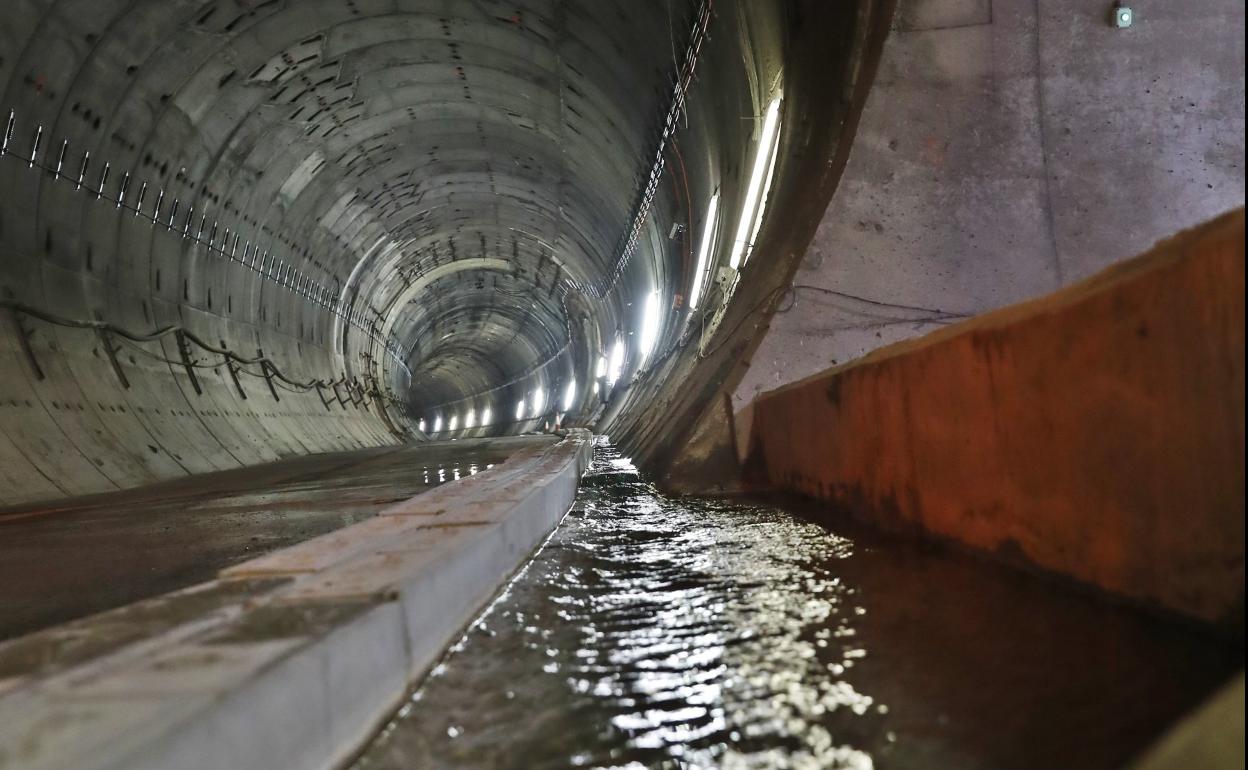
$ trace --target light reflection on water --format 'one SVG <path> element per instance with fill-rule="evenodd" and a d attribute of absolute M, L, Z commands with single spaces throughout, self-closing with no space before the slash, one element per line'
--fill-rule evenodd
<path fill-rule="evenodd" d="M 433 674 L 360 767 L 584 767 L 872 768 L 869 755 L 837 739 L 829 724 L 834 713 L 869 721 L 886 709 L 839 676 L 864 654 L 854 640 L 854 622 L 863 609 L 855 603 L 855 592 L 827 569 L 852 552 L 851 542 L 776 510 L 713 502 L 674 505 L 638 479 L 629 462 L 602 453 L 584 482 L 579 503 L 539 556 Z M 498 742 L 498 730 L 526 724 L 550 732 L 547 738 L 529 731 Z"/>
<path fill-rule="evenodd" d="M 432 469 L 436 476 L 431 476 L 431 468 L 427 466 L 422 467 L 423 483 L 429 486 L 433 486 L 450 481 L 456 481 L 466 476 L 476 475 L 482 468 L 474 462 L 468 464 L 466 468 L 457 465 L 448 467 L 442 466 Z M 494 464 L 486 464 L 485 469 L 493 468 Z"/>
<path fill-rule="evenodd" d="M 1118 610 L 967 560 L 903 547 L 865 547 L 779 509 L 733 501 L 680 500 L 662 496 L 611 450 L 600 448 L 572 511 L 535 559 L 452 650 L 361 759 L 358 770 L 428 768 L 681 768 L 862 770 L 879 767 L 969 768 L 1116 767 L 1146 744 L 1166 723 L 1242 662 L 1243 658 Z"/>

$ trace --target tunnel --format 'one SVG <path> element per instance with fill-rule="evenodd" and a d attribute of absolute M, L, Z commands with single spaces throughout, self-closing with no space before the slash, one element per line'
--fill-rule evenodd
<path fill-rule="evenodd" d="M 48 457 L 11 436 L 6 501 L 86 493 L 312 452 L 405 441 L 521 434 L 556 418 L 594 420 L 617 391 L 692 334 L 695 314 L 725 300 L 716 266 L 746 259 L 774 172 L 786 88 L 782 51 L 789 26 L 825 22 L 766 4 L 718 12 L 709 5 L 457 4 L 229 3 L 15 8 L 5 30 L 5 70 L 12 86 L 4 144 L 14 191 L 5 212 L 5 240 L 35 270 L 6 259 L 8 298 L 57 320 L 41 334 L 39 315 L 25 322 L 35 400 L 14 405 L 33 434 L 48 428 L 62 434 Z M 832 31 L 846 63 L 870 32 L 870 4 L 863 20 Z M 710 200 L 723 200 L 725 210 L 705 237 Z M 60 330 L 106 322 L 102 336 Z M 711 46 L 708 27 L 715 12 L 724 17 Z M 189 335 L 151 336 L 177 326 Z"/>
<path fill-rule="evenodd" d="M 1233 768 L 1243 766 L 1244 314 L 1244 7 L 1232 0 L 1187 3 L 965 0 L 7 0 L 0 20 L 0 768 L 679 767 Z M 1071 671 L 1059 687 L 1044 667 Z"/>

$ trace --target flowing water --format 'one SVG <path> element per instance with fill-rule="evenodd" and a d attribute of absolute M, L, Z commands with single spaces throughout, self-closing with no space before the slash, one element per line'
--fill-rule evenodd
<path fill-rule="evenodd" d="M 544 548 L 453 649 L 358 761 L 358 770 L 430 768 L 980 768 L 1105 768 L 1122 766 L 1177 716 L 1242 665 L 1242 653 L 1227 645 L 957 554 L 872 536 L 839 534 L 777 507 L 733 501 L 694 501 L 664 497 L 609 448 L 600 448 L 572 511 Z"/>

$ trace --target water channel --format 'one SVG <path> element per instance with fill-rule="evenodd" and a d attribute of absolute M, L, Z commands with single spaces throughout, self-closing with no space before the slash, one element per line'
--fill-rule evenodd
<path fill-rule="evenodd" d="M 357 762 L 356 770 L 563 768 L 945 768 L 961 770 L 1119 768 L 1244 663 L 1237 646 L 960 554 L 847 528 L 836 532 L 770 503 L 673 499 L 660 493 L 610 448 L 600 448 L 572 511 L 534 559 L 468 631 Z"/>

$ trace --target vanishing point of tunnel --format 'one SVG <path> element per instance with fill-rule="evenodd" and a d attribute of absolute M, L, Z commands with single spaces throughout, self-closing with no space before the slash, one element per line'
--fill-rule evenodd
<path fill-rule="evenodd" d="M 975 770 L 1244 768 L 1244 3 L 1235 0 L 7 0 L 0 4 L 0 769 L 802 768 Z"/>

